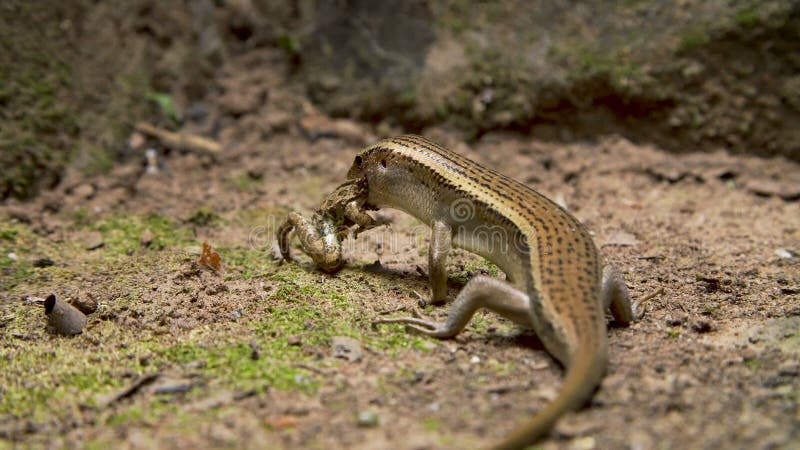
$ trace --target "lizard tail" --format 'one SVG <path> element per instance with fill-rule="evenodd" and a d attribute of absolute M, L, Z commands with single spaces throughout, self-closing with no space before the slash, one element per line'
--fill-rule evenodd
<path fill-rule="evenodd" d="M 557 397 L 529 422 L 515 430 L 506 440 L 493 448 L 493 450 L 519 450 L 531 445 L 548 434 L 562 414 L 581 408 L 593 393 L 605 372 L 607 361 L 607 354 L 605 342 L 606 337 L 604 333 L 599 339 L 601 342 L 596 341 L 589 345 L 581 345 L 568 369 L 562 389 Z"/>

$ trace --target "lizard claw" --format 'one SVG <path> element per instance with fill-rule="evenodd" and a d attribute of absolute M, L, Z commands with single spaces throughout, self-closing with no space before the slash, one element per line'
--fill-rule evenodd
<path fill-rule="evenodd" d="M 646 312 L 645 304 L 654 298 L 663 294 L 664 292 L 663 286 L 657 290 L 647 295 L 643 298 L 636 302 L 632 305 L 633 319 L 634 321 L 638 321 L 644 318 Z"/>
<path fill-rule="evenodd" d="M 440 324 L 432 321 L 411 317 L 403 317 L 401 318 L 393 318 L 377 319 L 372 322 L 373 326 L 386 323 L 392 323 L 405 324 L 406 330 L 433 337 L 443 337 L 443 329 Z"/>

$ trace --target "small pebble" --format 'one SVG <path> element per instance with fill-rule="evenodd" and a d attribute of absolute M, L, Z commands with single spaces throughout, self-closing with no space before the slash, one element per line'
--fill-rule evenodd
<path fill-rule="evenodd" d="M 9 252 L 7 255 L 8 259 L 12 261 L 16 261 L 18 260 L 18 256 L 13 252 Z"/>
<path fill-rule="evenodd" d="M 334 357 L 348 360 L 350 362 L 356 362 L 362 359 L 363 355 L 361 344 L 358 340 L 345 336 L 334 336 L 332 339 L 332 352 Z"/>
<path fill-rule="evenodd" d="M 140 235 L 140 244 L 144 247 L 149 247 L 151 243 L 152 243 L 154 239 L 154 235 L 152 231 L 148 228 L 148 229 L 143 230 L 141 234 Z"/>
<path fill-rule="evenodd" d="M 147 162 L 146 173 L 149 174 L 156 174 L 159 172 L 158 165 L 158 154 L 154 148 L 148 148 L 145 153 L 145 157 Z"/>
<path fill-rule="evenodd" d="M 363 427 L 375 427 L 379 425 L 379 416 L 375 413 L 371 411 L 359 411 L 357 418 L 358 426 Z"/>
<path fill-rule="evenodd" d="M 472 356 L 470 359 L 470 363 L 475 364 L 479 364 L 481 361 L 480 357 L 476 356 Z"/>
<path fill-rule="evenodd" d="M 91 314 L 95 312 L 98 308 L 98 303 L 94 296 L 91 292 L 79 292 L 77 296 L 72 299 L 70 303 L 83 313 L 86 314 Z"/>

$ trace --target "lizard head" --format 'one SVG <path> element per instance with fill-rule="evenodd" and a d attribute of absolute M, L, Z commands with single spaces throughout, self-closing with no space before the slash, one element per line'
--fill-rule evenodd
<path fill-rule="evenodd" d="M 369 193 L 373 188 L 379 190 L 388 189 L 388 185 L 392 184 L 394 178 L 390 175 L 396 175 L 400 172 L 393 168 L 392 160 L 393 158 L 392 152 L 385 144 L 385 140 L 374 145 L 366 148 L 356 155 L 347 175 L 348 180 L 352 182 L 357 182 L 364 186 L 364 190 L 369 198 Z"/>

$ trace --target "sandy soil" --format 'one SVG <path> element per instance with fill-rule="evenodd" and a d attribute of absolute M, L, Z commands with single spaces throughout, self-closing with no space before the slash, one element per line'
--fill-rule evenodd
<path fill-rule="evenodd" d="M 160 171 L 147 174 L 143 158 L 117 166 L 110 175 L 88 178 L 72 174 L 55 190 L 31 202 L 1 205 L 3 281 L 0 297 L 0 446 L 160 448 L 471 448 L 490 445 L 539 410 L 558 393 L 563 371 L 533 336 L 490 313 L 480 313 L 471 326 L 452 341 L 407 336 L 401 327 L 370 328 L 369 321 L 380 315 L 406 315 L 416 308 L 418 293 L 426 293 L 427 228 L 394 210 L 384 213 L 390 224 L 347 242 L 347 267 L 334 277 L 315 271 L 310 264 L 280 264 L 272 258 L 274 229 L 291 209 L 307 213 L 342 179 L 358 148 L 376 139 L 376 129 L 319 115 L 303 97 L 281 87 L 280 67 L 264 53 L 223 74 L 218 91 L 202 106 L 208 114 L 184 127 L 185 131 L 216 136 L 225 150 L 218 156 L 158 147 Z M 562 203 L 591 229 L 606 260 L 620 267 L 635 299 L 663 290 L 645 305 L 644 319 L 627 328 L 610 327 L 610 368 L 599 390 L 586 408 L 563 419 L 541 449 L 800 448 L 800 165 L 781 159 L 768 160 L 717 153 L 673 155 L 612 136 L 593 143 L 557 145 L 514 134 L 488 134 L 470 145 L 452 130 L 435 128 L 422 133 L 450 148 L 521 181 Z M 97 305 L 83 334 L 69 339 L 48 334 L 40 307 L 24 301 L 24 296 L 45 296 L 52 291 L 69 301 L 92 299 Z M 457 251 L 450 266 L 452 296 L 472 274 L 497 271 L 483 260 Z M 195 263 L 204 240 L 220 252 L 223 266 L 219 273 Z M 428 307 L 422 314 L 443 318 L 447 308 Z M 348 336 L 356 340 L 333 346 L 335 336 Z"/>

